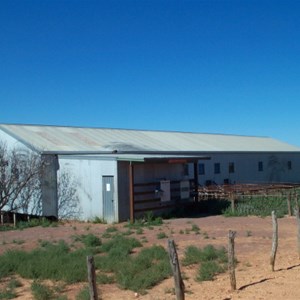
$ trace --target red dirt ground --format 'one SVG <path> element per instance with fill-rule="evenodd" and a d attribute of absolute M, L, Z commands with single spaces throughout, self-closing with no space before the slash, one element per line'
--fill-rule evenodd
<path fill-rule="evenodd" d="M 186 299 L 270 299 L 300 299 L 300 263 L 297 251 L 297 225 L 294 217 L 287 217 L 278 219 L 279 233 L 279 242 L 274 273 L 270 270 L 270 258 L 272 239 L 272 227 L 271 218 L 245 217 L 226 218 L 221 216 L 213 216 L 211 217 L 174 219 L 164 221 L 163 225 L 152 229 L 144 229 L 144 235 L 132 235 L 139 239 L 143 236 L 149 241 L 144 246 L 150 246 L 155 244 L 167 246 L 167 239 L 157 239 L 156 234 L 162 230 L 169 238 L 173 238 L 178 246 L 179 259 L 183 257 L 185 248 L 190 245 L 201 247 L 209 244 L 227 247 L 228 241 L 228 229 L 237 231 L 235 242 L 235 253 L 239 262 L 236 269 L 237 291 L 230 291 L 229 275 L 225 273 L 218 275 L 214 281 L 200 283 L 195 281 L 197 267 L 180 267 L 185 276 Z M 93 233 L 99 237 L 111 225 L 82 223 L 67 223 L 54 227 L 45 228 L 37 227 L 21 230 L 0 232 L 0 254 L 9 249 L 17 248 L 29 250 L 37 246 L 40 240 L 57 241 L 61 239 L 71 243 L 71 235 Z M 119 289 L 115 284 L 98 286 L 102 299 L 140 299 L 144 300 L 175 299 L 174 294 L 170 293 L 173 287 L 173 279 L 170 278 L 148 291 L 146 295 L 137 295 L 133 292 Z M 24 285 L 17 289 L 18 299 L 32 299 L 30 288 L 31 281 L 20 279 Z M 63 293 L 70 299 L 74 299 L 85 283 L 67 286 Z M 192 223 L 200 226 L 201 234 L 197 235 L 192 231 L 188 234 L 180 232 L 191 229 Z M 121 231 L 127 231 L 123 224 L 114 225 Z"/>

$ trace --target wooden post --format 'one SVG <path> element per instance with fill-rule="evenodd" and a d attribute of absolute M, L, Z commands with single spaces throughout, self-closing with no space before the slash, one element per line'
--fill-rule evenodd
<path fill-rule="evenodd" d="M 15 228 L 17 224 L 16 217 L 16 213 L 13 213 L 13 220 L 14 226 Z"/>
<path fill-rule="evenodd" d="M 174 240 L 169 239 L 168 241 L 168 245 L 169 257 L 172 270 L 174 278 L 175 288 L 176 299 L 179 300 L 184 300 L 185 296 L 184 292 L 185 288 L 181 275 L 179 263 L 177 253 L 175 246 Z"/>
<path fill-rule="evenodd" d="M 236 212 L 235 211 L 235 198 L 233 194 L 230 194 L 231 208 L 232 213 Z"/>
<path fill-rule="evenodd" d="M 271 270 L 274 271 L 274 268 L 276 256 L 278 244 L 278 224 L 276 215 L 274 211 L 272 211 L 272 218 L 273 232 L 272 245 L 272 249 L 270 258 Z"/>
<path fill-rule="evenodd" d="M 129 189 L 130 207 L 130 223 L 134 223 L 134 166 L 132 162 L 130 162 L 129 165 Z"/>
<path fill-rule="evenodd" d="M 1 224 L 4 225 L 4 214 L 1 210 Z"/>
<path fill-rule="evenodd" d="M 294 210 L 294 213 L 296 217 L 297 223 L 297 245 L 298 257 L 300 260 L 300 219 L 299 206 L 297 209 L 297 206 Z"/>
<path fill-rule="evenodd" d="M 198 161 L 196 162 L 194 162 L 194 178 L 195 198 L 195 202 L 198 202 L 199 200 L 199 187 L 198 170 Z"/>
<path fill-rule="evenodd" d="M 295 209 L 297 209 L 299 211 L 298 194 L 295 190 L 294 196 L 295 204 Z"/>
<path fill-rule="evenodd" d="M 228 268 L 230 280 L 231 288 L 231 290 L 236 290 L 236 286 L 235 267 L 235 263 L 234 244 L 234 240 L 237 232 L 229 230 L 228 237 Z"/>
<path fill-rule="evenodd" d="M 292 215 L 291 208 L 291 193 L 288 193 L 287 198 L 288 213 L 289 217 L 290 216 Z"/>
<path fill-rule="evenodd" d="M 94 263 L 94 259 L 93 256 L 87 256 L 87 264 L 88 274 L 89 288 L 90 300 L 98 300 L 98 295 L 97 290 L 96 279 Z"/>

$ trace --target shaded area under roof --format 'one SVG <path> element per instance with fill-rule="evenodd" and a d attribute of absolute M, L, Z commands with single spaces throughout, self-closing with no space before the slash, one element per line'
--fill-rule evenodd
<path fill-rule="evenodd" d="M 159 131 L 134 130 L 120 129 L 96 128 L 65 127 L 59 126 L 26 125 L 5 124 L 0 124 L 0 129 L 32 148 L 43 152 L 64 153 L 91 153 L 111 153 L 115 152 L 132 153 L 148 153 L 155 152 L 159 153 L 184 152 L 276 152 L 299 152 L 300 148 L 268 137 L 243 136 L 235 135 L 210 134 L 181 132 Z"/>

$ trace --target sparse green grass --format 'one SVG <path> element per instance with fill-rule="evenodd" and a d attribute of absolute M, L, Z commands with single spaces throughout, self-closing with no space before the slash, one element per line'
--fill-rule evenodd
<path fill-rule="evenodd" d="M 157 239 L 163 239 L 168 237 L 165 232 L 160 232 L 156 235 Z"/>
<path fill-rule="evenodd" d="M 92 223 L 97 224 L 106 224 L 107 223 L 103 218 L 95 217 L 92 221 Z"/>
<path fill-rule="evenodd" d="M 222 212 L 224 216 L 228 217 L 237 216 L 246 216 L 253 215 L 263 217 L 270 216 L 273 209 L 276 213 L 277 217 L 282 217 L 288 213 L 286 196 L 280 197 L 268 196 L 270 197 L 258 196 L 254 196 L 251 198 L 239 199 L 236 203 L 234 212 L 231 211 L 231 207 L 228 207 Z M 291 205 L 293 210 L 295 204 L 292 201 Z"/>
<path fill-rule="evenodd" d="M 198 225 L 194 224 L 192 224 L 191 232 L 192 231 L 196 233 L 194 234 L 200 234 L 200 229 Z"/>
<path fill-rule="evenodd" d="M 105 255 L 95 257 L 95 262 L 96 268 L 101 270 L 103 272 L 113 273 L 116 281 L 119 286 L 125 289 L 128 289 L 139 292 L 144 292 L 146 289 L 151 287 L 165 278 L 170 276 L 170 267 L 167 253 L 163 247 L 157 246 L 142 249 L 138 254 L 134 256 L 130 255 L 134 248 L 142 246 L 140 242 L 133 238 L 126 238 L 121 235 L 117 235 L 110 240 L 103 244 L 101 248 Z M 119 264 L 115 264 L 117 260 Z"/>
<path fill-rule="evenodd" d="M 224 266 L 213 260 L 209 261 L 203 261 L 200 266 L 198 272 L 196 279 L 198 281 L 209 281 L 214 279 L 215 275 L 219 274 L 225 271 Z"/>
<path fill-rule="evenodd" d="M 106 228 L 105 232 L 110 233 L 117 232 L 118 230 L 118 228 L 114 226 L 113 226 Z"/>
<path fill-rule="evenodd" d="M 25 241 L 20 239 L 14 239 L 12 242 L 15 244 L 20 245 L 24 243 L 25 243 Z"/>
<path fill-rule="evenodd" d="M 85 287 L 80 290 L 80 291 L 76 296 L 76 300 L 90 300 L 89 288 L 87 287 Z"/>
<path fill-rule="evenodd" d="M 246 237 L 251 237 L 252 236 L 252 232 L 248 230 L 246 232 Z"/>
<path fill-rule="evenodd" d="M 8 251 L 1 256 L 0 257 L 0 278 L 12 275 L 13 274 L 19 274 L 22 278 L 37 279 L 42 279 L 61 280 L 70 283 L 78 282 L 86 280 L 86 268 L 85 261 L 87 255 L 93 254 L 93 249 L 87 248 L 79 249 L 71 252 L 69 247 L 63 240 L 56 244 L 47 244 L 43 247 L 35 249 L 30 252 L 28 252 L 17 250 L 12 250 Z"/>
<path fill-rule="evenodd" d="M 97 283 L 102 284 L 110 284 L 115 282 L 115 280 L 114 276 L 111 276 L 101 273 L 97 275 Z"/>
<path fill-rule="evenodd" d="M 74 242 L 79 242 L 83 243 L 86 247 L 96 247 L 101 245 L 101 239 L 93 234 L 89 233 L 90 234 L 82 235 L 76 235 L 72 236 Z M 47 241 L 46 244 L 47 246 Z"/>
<path fill-rule="evenodd" d="M 34 298 L 36 300 L 48 300 L 53 299 L 54 295 L 53 291 L 47 286 L 38 281 L 34 281 L 31 286 L 31 290 Z"/>
<path fill-rule="evenodd" d="M 212 280 L 216 274 L 224 272 L 227 261 L 226 251 L 224 247 L 217 249 L 211 245 L 208 245 L 202 249 L 200 249 L 195 246 L 190 246 L 186 248 L 185 252 L 185 256 L 182 262 L 183 265 L 186 266 L 193 264 L 200 264 L 196 280 L 201 281 L 208 280 Z"/>
<path fill-rule="evenodd" d="M 0 289 L 0 299 L 13 299 L 17 297 L 16 292 L 15 294 L 15 289 L 18 287 L 22 286 L 21 282 L 20 281 L 13 278 L 11 278 L 11 279 L 7 284 L 1 291 Z"/>
<path fill-rule="evenodd" d="M 152 228 L 153 230 L 153 226 L 161 226 L 163 223 L 163 219 L 160 217 L 154 217 L 153 212 L 150 211 L 145 214 L 144 218 L 138 219 L 135 220 L 134 223 L 127 222 L 129 223 L 124 226 L 129 228 L 136 229 L 140 228 L 145 227 L 151 230 Z"/>

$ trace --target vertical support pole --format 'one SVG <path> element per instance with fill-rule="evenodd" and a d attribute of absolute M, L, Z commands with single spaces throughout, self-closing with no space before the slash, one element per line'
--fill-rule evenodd
<path fill-rule="evenodd" d="M 130 162 L 129 165 L 129 189 L 130 207 L 130 222 L 133 223 L 134 221 L 134 166 L 132 162 Z"/>
<path fill-rule="evenodd" d="M 4 225 L 4 214 L 1 210 L 1 225 Z"/>
<path fill-rule="evenodd" d="M 291 193 L 288 193 L 287 198 L 288 213 L 289 217 L 290 216 L 292 215 L 291 208 Z"/>
<path fill-rule="evenodd" d="M 98 300 L 98 295 L 96 281 L 95 269 L 94 264 L 94 260 L 93 256 L 87 256 L 87 264 L 88 274 L 89 288 L 90 300 Z"/>
<path fill-rule="evenodd" d="M 272 245 L 272 249 L 270 259 L 271 270 L 274 271 L 274 268 L 276 256 L 278 244 L 278 224 L 276 215 L 274 211 L 272 211 L 272 218 L 273 232 Z"/>
<path fill-rule="evenodd" d="M 228 237 L 228 269 L 231 287 L 231 290 L 236 290 L 236 286 L 235 267 L 235 261 L 234 244 L 234 240 L 237 232 L 229 230 Z"/>
<path fill-rule="evenodd" d="M 199 188 L 198 190 L 199 183 L 198 178 L 199 180 L 198 175 L 198 161 L 196 162 L 194 162 L 194 178 L 195 194 L 195 202 L 198 202 L 199 200 Z"/>
<path fill-rule="evenodd" d="M 16 213 L 13 213 L 13 220 L 14 226 L 15 228 L 17 224 L 16 217 Z"/>
<path fill-rule="evenodd" d="M 168 241 L 168 245 L 169 257 L 172 270 L 174 278 L 175 288 L 176 299 L 179 300 L 184 300 L 185 296 L 184 292 L 185 288 L 181 275 L 179 263 L 177 254 L 174 241 L 169 239 Z"/>

